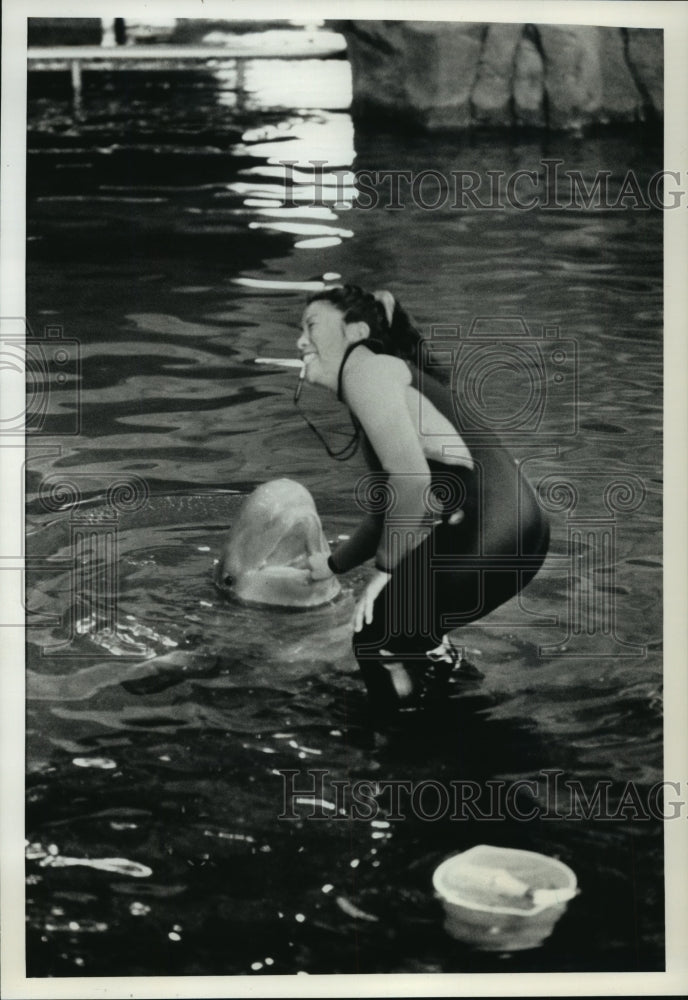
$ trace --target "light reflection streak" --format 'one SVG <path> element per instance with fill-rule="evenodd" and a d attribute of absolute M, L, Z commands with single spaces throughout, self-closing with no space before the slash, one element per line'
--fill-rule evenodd
<path fill-rule="evenodd" d="M 282 232 L 291 233 L 295 235 L 314 236 L 333 236 L 352 237 L 354 231 L 327 226 L 294 222 L 284 222 L 274 221 L 258 222 L 254 221 L 248 224 L 250 229 L 270 229 Z"/>
<path fill-rule="evenodd" d="M 341 210 L 351 209 L 351 203 L 358 197 L 358 191 L 353 187 L 332 188 L 327 185 L 320 186 L 312 184 L 289 187 L 270 184 L 261 185 L 260 183 L 248 184 L 236 182 L 221 192 L 217 192 L 214 196 L 220 200 L 247 193 L 253 199 L 258 199 L 263 193 L 266 197 L 272 195 L 280 196 L 279 206 L 283 208 L 286 198 L 291 203 L 309 203 L 316 206 L 325 204 Z M 248 207 L 246 200 L 244 204 Z M 278 200 L 274 198 L 269 200 Z"/>
<path fill-rule="evenodd" d="M 352 97 L 350 63 L 341 59 L 305 60 L 261 59 L 245 61 L 242 86 L 246 95 L 246 108 L 288 108 L 291 114 L 281 121 L 247 127 L 235 149 L 237 155 L 254 158 L 260 162 L 239 172 L 246 180 L 228 184 L 224 190 L 213 194 L 217 198 L 243 198 L 243 208 L 250 211 L 249 229 L 274 231 L 294 235 L 294 249 L 323 249 L 336 246 L 354 234 L 351 230 L 327 224 L 338 222 L 338 211 L 350 210 L 357 196 L 352 169 L 355 157 L 353 122 L 348 112 Z M 230 65 L 215 69 L 220 103 L 235 102 L 236 73 Z M 331 45 L 334 37 L 345 48 L 344 38 L 331 33 L 313 31 L 313 45 Z M 266 33 L 255 40 L 261 45 L 270 41 Z M 318 109 L 313 115 L 303 116 L 306 109 Z M 283 161 L 290 161 L 293 166 L 285 166 Z"/>
<path fill-rule="evenodd" d="M 245 168 L 240 171 L 241 176 L 258 176 L 271 178 L 288 179 L 294 183 L 315 186 L 314 180 L 317 175 L 317 186 L 330 187 L 340 190 L 344 189 L 347 185 L 354 191 L 353 185 L 354 173 L 346 168 L 337 169 L 337 173 L 317 168 L 307 172 L 302 170 L 298 166 L 286 167 L 283 162 L 275 164 L 265 164 L 259 167 L 253 167 Z M 309 160 L 303 160 L 303 165 L 307 164 Z"/>
<path fill-rule="evenodd" d="M 341 244 L 342 240 L 338 237 L 322 237 L 310 239 L 300 240 L 294 243 L 294 249 L 322 249 L 335 246 Z"/>

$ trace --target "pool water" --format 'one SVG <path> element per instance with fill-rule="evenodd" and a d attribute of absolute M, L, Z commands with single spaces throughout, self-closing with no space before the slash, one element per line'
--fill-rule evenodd
<path fill-rule="evenodd" d="M 345 104 L 323 85 L 323 107 L 234 107 L 227 74 L 85 75 L 82 109 L 75 119 L 67 92 L 43 76 L 29 91 L 27 302 L 31 329 L 58 328 L 81 369 L 43 398 L 42 433 L 30 437 L 27 487 L 28 578 L 27 841 L 28 975 L 101 975 L 653 970 L 664 966 L 662 825 L 638 810 L 662 775 L 661 632 L 662 222 L 657 210 L 421 208 L 407 199 L 400 209 L 356 207 L 342 190 L 310 204 L 314 159 L 344 170 L 541 170 L 542 159 L 558 159 L 588 179 L 605 169 L 615 190 L 631 169 L 643 184 L 661 165 L 661 145 L 637 133 L 599 137 L 428 137 L 355 132 Z M 345 592 L 331 607 L 301 614 L 232 606 L 212 586 L 212 563 L 244 494 L 269 479 L 288 475 L 312 490 L 329 539 L 351 532 L 357 518 L 350 492 L 363 464 L 331 462 L 292 406 L 295 371 L 255 365 L 254 358 L 293 356 L 305 284 L 326 272 L 394 293 L 424 327 L 462 328 L 482 317 L 501 345 L 505 317 L 526 323 L 532 357 L 543 357 L 542 330 L 556 328 L 577 373 L 558 394 L 552 381 L 535 425 L 512 435 L 524 385 L 513 369 L 487 366 L 484 397 L 550 512 L 553 544 L 544 569 L 521 597 L 455 637 L 484 676 L 457 681 L 448 702 L 385 727 L 371 718 L 348 644 L 346 622 L 367 569 L 350 574 Z M 575 871 L 581 891 L 543 948 L 508 955 L 476 952 L 445 935 L 431 872 L 446 856 L 483 842 L 559 856 Z M 440 814 L 429 785 L 512 789 L 511 806 L 497 819 Z M 609 794 L 608 818 L 570 818 L 568 780 Z M 307 386 L 300 404 L 332 438 L 348 424 L 340 407 Z M 391 780 L 426 786 L 421 808 L 396 815 L 384 790 Z M 368 781 L 368 810 L 353 816 L 348 788 Z M 298 160 L 293 200 L 286 201 L 280 159 Z M 113 514 L 107 490 L 134 483 Z"/>

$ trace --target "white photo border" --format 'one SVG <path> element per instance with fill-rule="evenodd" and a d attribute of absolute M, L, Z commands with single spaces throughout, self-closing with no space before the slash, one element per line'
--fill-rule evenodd
<path fill-rule="evenodd" d="M 688 825 L 683 821 L 665 823 L 666 973 L 630 973 L 485 974 L 223 977 L 26 978 L 24 931 L 24 616 L 22 592 L 24 448 L 4 441 L 0 450 L 0 603 L 6 625 L 1 632 L 0 711 L 1 808 L 0 813 L 0 896 L 2 995 L 10 1000 L 52 998 L 291 996 L 454 996 L 685 995 L 688 991 L 688 904 L 686 899 L 688 844 Z M 679 170 L 684 184 L 688 184 L 688 138 L 686 99 L 688 92 L 688 4 L 684 2 L 593 2 L 518 0 L 472 2 L 465 0 L 296 0 L 149 0 L 145 2 L 78 0 L 2 0 L 2 212 L 0 236 L 0 299 L 3 316 L 25 316 L 25 246 L 26 17 L 159 16 L 260 19 L 305 16 L 393 19 L 511 21 L 663 28 L 665 51 L 665 169 Z M 664 502 L 665 774 L 688 791 L 688 636 L 687 534 L 688 468 L 685 443 L 688 438 L 688 297 L 688 232 L 685 210 L 665 213 L 664 253 L 665 331 L 665 498 Z M 3 378 L 3 412 L 16 413 L 23 409 L 23 384 Z"/>

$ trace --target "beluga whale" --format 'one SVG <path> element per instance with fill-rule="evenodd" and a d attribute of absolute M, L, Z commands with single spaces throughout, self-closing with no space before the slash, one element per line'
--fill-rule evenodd
<path fill-rule="evenodd" d="M 230 596 L 245 604 L 292 608 L 315 608 L 330 602 L 340 593 L 341 585 L 335 576 L 313 581 L 308 562 L 309 556 L 319 554 L 330 555 L 330 548 L 323 531 L 313 498 L 304 486 L 293 480 L 282 478 L 263 483 L 247 498 L 227 537 L 216 568 L 215 581 L 218 587 Z"/>
<path fill-rule="evenodd" d="M 202 683 L 221 674 L 225 684 L 252 687 L 295 684 L 314 670 L 317 663 L 349 663 L 353 594 L 334 576 L 313 582 L 308 564 L 309 555 L 331 553 L 313 498 L 305 487 L 286 478 L 264 483 L 248 496 L 228 495 L 189 498 L 163 495 L 149 498 L 145 508 L 131 515 L 132 524 L 120 531 L 118 616 L 114 628 L 96 629 L 85 592 L 72 608 L 74 589 L 71 567 L 50 578 L 52 608 L 63 608 L 65 620 L 74 621 L 75 661 L 70 672 L 45 672 L 40 642 L 30 642 L 26 694 L 31 701 L 86 700 L 102 689 L 121 684 L 131 695 L 153 695 L 184 681 Z M 167 606 L 175 612 L 161 618 L 155 605 L 148 609 L 140 603 L 160 557 L 154 540 L 149 542 L 146 527 L 173 529 L 190 522 L 195 529 L 199 521 L 217 531 L 216 559 L 211 576 L 202 568 L 197 552 L 210 551 L 210 547 L 180 546 L 176 573 L 167 577 L 167 538 L 159 542 L 165 553 L 160 556 Z M 70 521 L 68 515 L 33 537 L 36 552 L 51 553 L 70 543 Z M 63 629 L 58 627 L 56 637 L 64 645 Z M 272 669 L 255 670 L 258 662 Z"/>

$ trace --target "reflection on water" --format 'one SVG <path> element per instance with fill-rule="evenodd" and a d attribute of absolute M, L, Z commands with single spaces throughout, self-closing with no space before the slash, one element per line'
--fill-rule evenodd
<path fill-rule="evenodd" d="M 38 330 L 50 323 L 78 342 L 82 380 L 48 396 L 48 425 L 60 452 L 32 449 L 27 479 L 29 550 L 47 561 L 29 575 L 30 612 L 58 617 L 29 633 L 28 899 L 30 975 L 656 969 L 663 965 L 662 849 L 659 823 L 634 821 L 632 808 L 608 820 L 423 819 L 410 813 L 396 822 L 382 799 L 377 815 L 353 820 L 334 795 L 335 781 L 511 782 L 558 770 L 593 794 L 597 782 L 608 782 L 611 816 L 632 780 L 642 798 L 661 775 L 661 468 L 661 217 L 654 211 L 485 211 L 473 206 L 385 209 L 385 181 L 376 206 L 366 209 L 354 190 L 352 170 L 541 170 L 542 158 L 559 158 L 590 181 L 598 169 L 610 170 L 612 188 L 633 168 L 643 185 L 661 156 L 634 137 L 506 141 L 476 137 L 414 138 L 354 133 L 348 115 L 313 74 L 299 111 L 234 111 L 219 74 L 87 76 L 81 121 L 71 119 L 67 95 L 30 93 L 28 298 L 30 323 Z M 292 407 L 295 371 L 254 364 L 256 357 L 290 357 L 304 296 L 326 272 L 394 292 L 422 324 L 469 330 L 475 319 L 523 318 L 533 362 L 546 366 L 543 331 L 557 328 L 577 366 L 578 394 L 547 381 L 540 423 L 512 443 L 535 483 L 553 476 L 575 483 L 576 505 L 552 510 L 553 543 L 547 564 L 521 599 L 465 630 L 460 640 L 486 677 L 463 682 L 440 712 L 381 733 L 371 722 L 348 646 L 346 619 L 352 598 L 308 616 L 228 606 L 211 587 L 212 561 L 238 501 L 230 492 L 201 497 L 202 489 L 245 492 L 268 479 L 289 474 L 313 491 L 329 538 L 349 533 L 355 522 L 350 488 L 362 465 L 331 463 Z M 447 854 L 483 841 L 558 855 L 575 870 L 582 891 L 542 950 L 507 957 L 475 955 L 441 933 L 441 910 L 431 894 L 431 870 Z M 47 512 L 36 496 L 47 478 L 71 481 L 85 498 L 103 495 L 114 479 L 143 477 L 154 496 L 146 508 L 118 519 L 118 617 L 114 633 L 90 633 L 92 581 L 74 589 L 69 513 Z M 614 608 L 614 629 L 590 635 L 567 634 L 567 605 L 574 592 L 586 607 Z M 484 385 L 501 418 L 519 412 L 523 381 L 503 370 Z M 339 405 L 307 386 L 301 403 L 327 433 L 343 426 Z M 298 819 L 281 819 L 284 769 L 300 770 Z M 640 501 L 606 505 L 607 485 L 626 476 L 641 480 Z M 305 769 L 327 769 L 326 785 L 314 789 Z M 589 522 L 571 561 L 576 516 Z M 614 539 L 603 560 L 594 554 L 602 536 Z M 317 798 L 330 818 L 306 819 Z M 559 645 L 566 655 L 541 657 L 538 647 Z M 64 433 L 78 408 L 80 434 Z M 523 790 L 522 809 L 544 792 Z"/>

